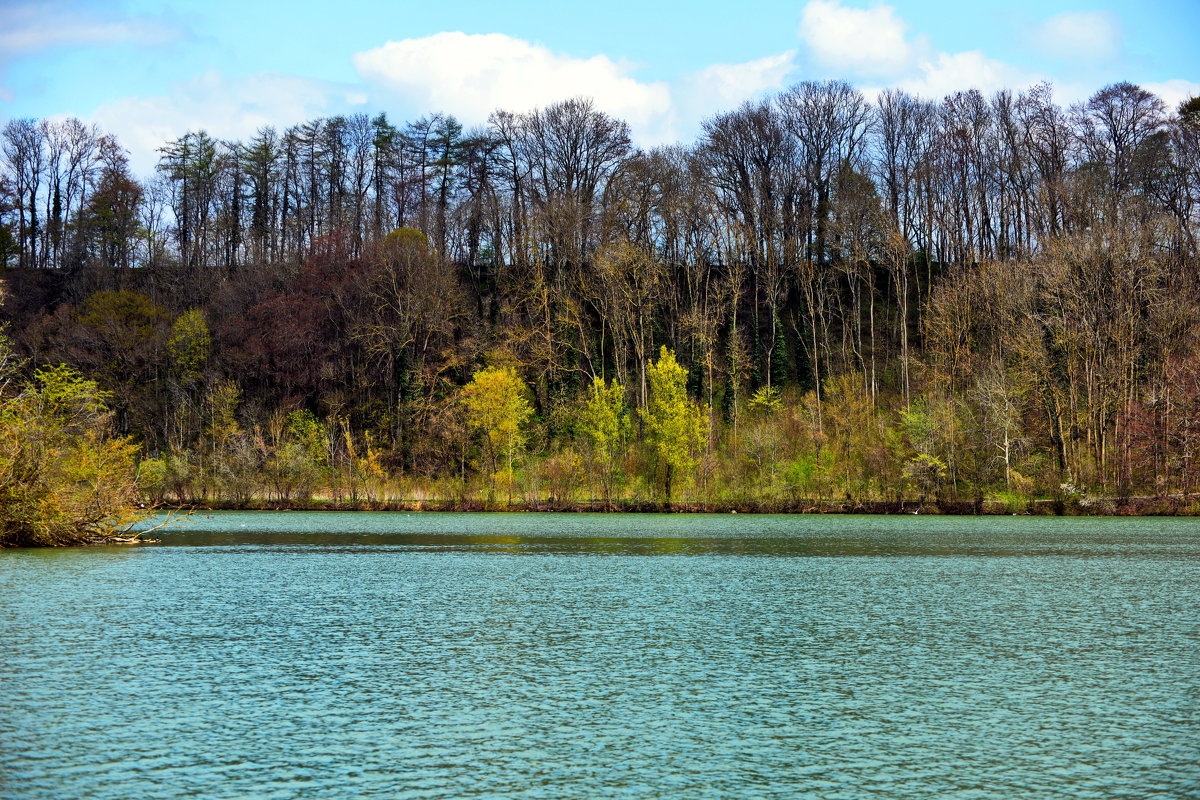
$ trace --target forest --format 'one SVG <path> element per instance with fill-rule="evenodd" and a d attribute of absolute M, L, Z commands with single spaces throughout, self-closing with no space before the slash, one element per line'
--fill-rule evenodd
<path fill-rule="evenodd" d="M 134 175 L 121 142 L 81 120 L 12 119 L 0 132 L 0 293 L 8 368 L 0 391 L 12 404 L 58 383 L 78 388 L 150 503 L 247 505 L 256 502 L 632 503 L 787 504 L 829 501 L 979 501 L 1016 513 L 1038 498 L 1102 504 L 1121 497 L 1192 497 L 1200 484 L 1200 98 L 1174 108 L 1132 83 L 1108 85 L 1077 105 L 1062 106 L 1047 83 L 1019 92 L 959 92 L 935 101 L 888 89 L 872 101 L 845 81 L 806 82 L 707 119 L 693 144 L 637 148 L 628 125 L 579 97 L 520 114 L 497 109 L 484 127 L 466 129 L 447 112 L 397 124 L 383 114 L 325 117 L 227 142 L 197 130 L 162 144 L 154 175 Z"/>

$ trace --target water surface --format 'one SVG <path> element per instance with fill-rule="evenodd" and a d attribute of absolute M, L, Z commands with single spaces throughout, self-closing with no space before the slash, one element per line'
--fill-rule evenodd
<path fill-rule="evenodd" d="M 0 551 L 0 797 L 7 798 L 663 798 L 1179 798 L 1200 796 L 1200 519 L 482 514 L 342 514 L 212 513 L 162 535 L 162 545 L 46 551 Z"/>

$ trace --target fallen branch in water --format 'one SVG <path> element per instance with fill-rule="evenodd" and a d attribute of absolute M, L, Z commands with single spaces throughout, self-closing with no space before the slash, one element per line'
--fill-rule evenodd
<path fill-rule="evenodd" d="M 148 528 L 134 532 L 130 535 L 130 531 L 143 520 L 137 520 L 130 523 L 120 530 L 117 534 L 104 537 L 104 542 L 109 543 L 131 544 L 138 543 L 157 543 L 162 541 L 158 539 L 144 539 L 145 535 L 172 525 L 185 524 L 191 524 L 194 511 L 189 510 L 182 513 L 175 511 L 168 511 L 162 521 Z"/>

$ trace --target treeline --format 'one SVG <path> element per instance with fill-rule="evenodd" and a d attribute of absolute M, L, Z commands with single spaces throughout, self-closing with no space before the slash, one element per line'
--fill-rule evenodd
<path fill-rule="evenodd" d="M 78 121 L 14 120 L 0 132 L 0 256 L 6 266 L 4 307 L 16 348 L 35 365 L 69 363 L 109 392 L 117 430 L 141 441 L 146 485 L 177 499 L 384 495 L 466 497 L 499 490 L 518 497 L 862 498 L 1166 494 L 1192 492 L 1200 478 L 1200 261 L 1200 99 L 1173 110 L 1136 85 L 1115 83 L 1069 109 L 1056 104 L 1046 84 L 1021 93 L 962 91 L 935 102 L 890 89 L 872 103 L 845 82 L 806 83 L 707 120 L 695 144 L 641 150 L 632 145 L 628 126 L 578 98 L 519 115 L 499 110 L 473 131 L 442 113 L 397 126 L 384 115 L 322 118 L 238 142 L 193 132 L 163 145 L 156 175 L 139 180 L 117 141 Z M 668 358 L 682 370 L 684 392 L 669 403 L 695 404 L 704 424 L 687 423 L 687 457 L 674 461 L 655 411 L 654 370 Z M 479 377 L 511 374 L 519 394 L 492 398 L 515 411 L 501 436 L 471 408 Z M 603 437 L 587 421 L 598 391 L 622 401 Z"/>

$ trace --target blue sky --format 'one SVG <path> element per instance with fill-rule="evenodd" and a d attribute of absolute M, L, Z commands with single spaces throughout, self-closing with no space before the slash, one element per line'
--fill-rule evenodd
<path fill-rule="evenodd" d="M 155 147 L 189 130 L 204 129 L 219 137 L 245 138 L 261 125 L 284 126 L 326 114 L 387 111 L 396 122 L 439 110 L 454 114 L 468 125 L 481 124 L 497 106 L 518 111 L 578 94 L 594 95 L 600 107 L 629 121 L 639 144 L 693 140 L 703 117 L 804 79 L 846 78 L 869 93 L 894 85 L 934 98 L 961 88 L 1020 89 L 1042 80 L 1053 81 L 1060 102 L 1075 102 L 1108 83 L 1127 79 L 1152 89 L 1171 103 L 1200 92 L 1200 1 L 1153 0 L 1103 3 L 1018 0 L 968 10 L 969 3 L 747 0 L 677 3 L 619 0 L 579 6 L 523 2 L 415 2 L 206 0 L 202 2 L 0 1 L 0 118 L 78 116 L 120 136 L 140 173 L 153 168 Z"/>

